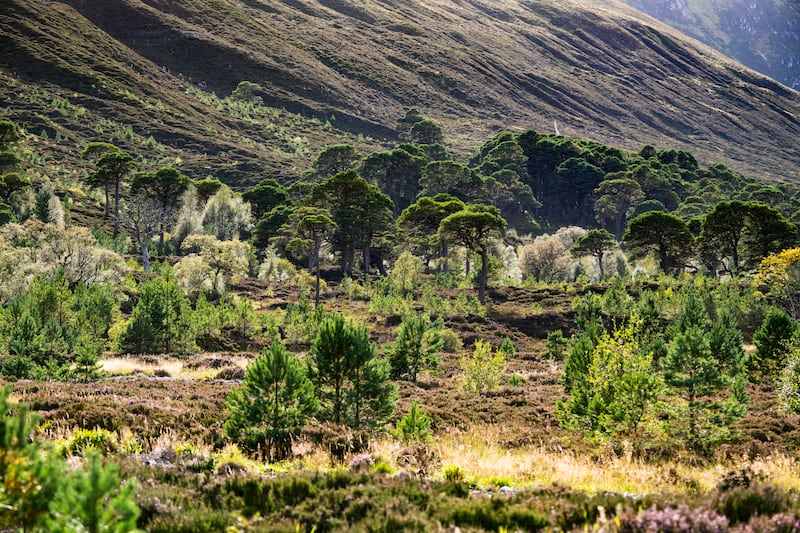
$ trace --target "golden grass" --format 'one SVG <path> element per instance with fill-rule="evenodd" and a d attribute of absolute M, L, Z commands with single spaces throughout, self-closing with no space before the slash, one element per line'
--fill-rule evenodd
<path fill-rule="evenodd" d="M 800 461 L 794 457 L 778 454 L 753 460 L 743 460 L 707 465 L 691 465 L 668 461 L 647 462 L 631 457 L 610 456 L 598 458 L 570 451 L 552 451 L 540 446 L 528 446 L 512 449 L 504 448 L 498 444 L 509 431 L 501 426 L 479 426 L 466 431 L 451 431 L 438 435 L 430 446 L 434 449 L 441 462 L 438 472 L 430 472 L 434 476 L 442 477 L 445 468 L 456 466 L 464 473 L 465 479 L 483 487 L 506 484 L 517 487 L 530 487 L 556 484 L 591 493 L 610 491 L 633 493 L 637 494 L 703 492 L 711 491 L 726 472 L 749 468 L 771 482 L 787 489 L 800 490 Z M 373 453 L 392 463 L 403 446 L 391 440 L 380 440 L 373 445 Z"/>
<path fill-rule="evenodd" d="M 100 360 L 101 369 L 104 373 L 114 376 L 126 376 L 136 374 L 141 374 L 152 376 L 158 373 L 166 373 L 169 377 L 181 379 L 213 379 L 220 370 L 204 366 L 189 368 L 184 361 L 172 358 L 159 358 L 157 364 L 132 358 L 112 357 Z M 245 357 L 231 357 L 231 361 L 237 366 L 245 368 L 249 360 Z"/>

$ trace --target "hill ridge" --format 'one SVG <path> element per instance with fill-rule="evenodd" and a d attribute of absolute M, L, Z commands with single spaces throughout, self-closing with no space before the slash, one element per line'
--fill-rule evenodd
<path fill-rule="evenodd" d="M 264 148 L 248 155 L 241 147 L 233 148 L 259 172 L 281 169 L 286 162 L 266 154 L 276 143 L 211 112 L 186 95 L 186 87 L 202 85 L 220 97 L 228 95 L 243 79 L 261 85 L 264 102 L 368 137 L 361 146 L 376 148 L 396 141 L 395 122 L 405 108 L 415 106 L 442 123 L 456 153 L 466 155 L 500 129 L 551 131 L 554 119 L 563 133 L 635 150 L 645 144 L 691 150 L 704 164 L 720 161 L 749 174 L 769 180 L 800 181 L 800 153 L 794 140 L 800 132 L 800 94 L 741 66 L 620 3 L 608 4 L 575 0 L 555 6 L 540 0 L 508 0 L 501 5 L 477 0 L 442 0 L 431 2 L 388 2 L 332 0 L 260 0 L 211 2 L 128 0 L 100 5 L 83 0 L 43 4 L 35 0 L 11 0 L 12 10 L 28 23 L 15 29 L 14 13 L 0 15 L 1 47 L 15 51 L 0 60 L 0 69 L 18 73 L 29 81 L 52 79 L 53 65 L 71 75 L 83 70 L 96 79 L 107 73 L 126 80 L 131 93 L 161 102 L 168 112 L 179 111 L 186 143 L 198 144 L 188 130 L 207 119 L 230 127 Z M 131 52 L 128 62 L 100 57 L 79 64 L 67 54 L 81 42 L 73 37 L 64 49 L 44 51 L 32 44 L 48 32 L 58 36 L 65 30 L 44 14 L 52 8 L 76 24 L 84 36 Z M 140 112 L 114 96 L 91 94 L 111 111 Z M 155 46 L 142 32 L 165 28 L 168 46 Z M 226 151 L 221 140 L 199 142 L 208 154 Z M 255 183 L 257 178 L 229 170 L 222 175 L 232 181 Z M 180 150 L 180 141 L 160 132 L 166 146 Z M 165 119 L 147 109 L 142 124 Z M 65 87 L 69 91 L 91 91 L 74 83 Z M 210 170 L 217 171 L 221 163 L 213 161 Z M 32 65 L 22 65 L 26 54 Z"/>

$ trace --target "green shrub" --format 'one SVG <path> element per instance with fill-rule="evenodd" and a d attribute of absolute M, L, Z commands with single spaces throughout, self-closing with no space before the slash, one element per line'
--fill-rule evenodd
<path fill-rule="evenodd" d="M 459 353 L 463 348 L 463 340 L 457 332 L 449 328 L 443 328 L 440 333 L 442 341 L 442 351 L 449 353 Z"/>
<path fill-rule="evenodd" d="M 489 499 L 476 499 L 456 500 L 450 503 L 440 519 L 445 523 L 452 523 L 457 524 L 462 528 L 468 528 L 472 527 L 487 531 L 499 531 L 502 527 L 511 530 L 534 531 L 541 530 L 548 526 L 549 522 L 547 515 L 536 509 L 532 509 L 523 504 L 515 503 L 511 500 L 496 498 Z"/>
<path fill-rule="evenodd" d="M 569 340 L 565 338 L 561 329 L 559 329 L 548 333 L 545 345 L 545 349 L 542 354 L 545 358 L 556 361 L 560 361 L 564 360 L 567 349 L 569 345 Z"/>
<path fill-rule="evenodd" d="M 424 410 L 420 407 L 418 401 L 413 401 L 409 409 L 409 413 L 398 422 L 396 429 L 392 431 L 392 435 L 399 440 L 405 443 L 416 441 L 426 443 L 431 440 L 430 430 L 431 422 Z"/>
<path fill-rule="evenodd" d="M 792 339 L 798 330 L 798 326 L 788 315 L 785 311 L 777 308 L 771 308 L 762 324 L 753 336 L 753 342 L 756 346 L 756 350 L 747 362 L 748 371 L 753 378 L 771 381 L 777 378 L 785 366 Z"/>
<path fill-rule="evenodd" d="M 447 465 L 443 470 L 443 476 L 446 481 L 453 482 L 459 482 L 464 480 L 465 476 L 463 470 L 459 466 L 455 465 Z"/>
<path fill-rule="evenodd" d="M 391 475 L 395 471 L 391 464 L 384 460 L 378 460 L 370 469 L 370 471 L 375 473 L 382 474 L 387 474 Z"/>
<path fill-rule="evenodd" d="M 778 391 L 778 396 L 783 410 L 791 413 L 800 414 L 800 340 L 792 350 L 788 358 L 788 362 L 782 373 Z"/>
<path fill-rule="evenodd" d="M 100 428 L 94 429 L 77 429 L 63 447 L 65 455 L 80 456 L 84 455 L 88 452 L 97 451 L 107 454 L 114 453 L 118 447 L 116 436 L 108 430 Z"/>
<path fill-rule="evenodd" d="M 423 294 L 422 302 L 423 306 L 423 311 L 427 314 L 434 317 L 446 317 L 451 315 L 451 306 L 441 295 L 437 294 L 433 288 L 426 288 Z"/>
<path fill-rule="evenodd" d="M 8 378 L 21 379 L 29 379 L 32 375 L 34 370 L 35 364 L 31 358 L 27 356 L 10 356 L 4 360 L 0 366 L 0 374 Z"/>
<path fill-rule="evenodd" d="M 520 387 L 524 385 L 525 383 L 524 379 L 520 376 L 518 374 L 514 373 L 508 380 L 508 385 L 515 387 Z"/>
<path fill-rule="evenodd" d="M 731 524 L 746 523 L 755 515 L 768 516 L 788 511 L 792 508 L 792 496 L 778 486 L 768 483 L 756 483 L 749 486 L 741 486 L 719 491 L 715 494 L 714 507 L 718 512 L 728 518 Z"/>
<path fill-rule="evenodd" d="M 475 394 L 481 394 L 498 388 L 502 377 L 506 370 L 507 365 L 504 353 L 498 350 L 493 353 L 491 345 L 483 340 L 478 340 L 475 344 L 475 349 L 470 357 L 461 357 L 461 368 L 463 372 L 462 388 L 466 391 Z"/>
<path fill-rule="evenodd" d="M 515 346 L 513 342 L 509 337 L 505 337 L 502 342 L 498 350 L 503 353 L 507 359 L 513 359 L 515 356 L 517 351 Z"/>

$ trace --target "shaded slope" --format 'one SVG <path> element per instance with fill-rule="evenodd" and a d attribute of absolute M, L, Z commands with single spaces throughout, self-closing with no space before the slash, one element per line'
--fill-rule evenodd
<path fill-rule="evenodd" d="M 252 183 L 272 174 L 296 175 L 306 167 L 314 153 L 311 147 L 344 141 L 369 150 L 377 145 L 311 119 L 276 109 L 269 118 L 271 124 L 245 116 L 234 116 L 211 95 L 188 83 L 184 75 L 164 65 L 157 65 L 97 27 L 72 8 L 63 4 L 21 1 L 8 4 L 0 14 L 0 102 L 8 115 L 34 133 L 46 132 L 64 137 L 78 148 L 88 140 L 109 140 L 160 164 L 179 161 L 182 168 L 197 178 L 212 173 L 231 183 Z M 303 150 L 294 150 L 286 145 L 296 138 L 302 139 Z M 132 134 L 125 137 L 116 136 L 116 130 L 129 128 Z M 162 146 L 141 146 L 150 137 Z M 190 44 L 198 39 L 181 35 Z"/>
<path fill-rule="evenodd" d="M 12 0 L 19 16 L 37 20 L 39 34 L 17 28 L 18 35 L 0 44 L 23 54 L 3 54 L 2 66 L 25 75 L 28 80 L 47 79 L 43 65 L 57 65 L 68 73 L 88 72 L 69 82 L 71 90 L 91 92 L 85 83 L 106 73 L 115 81 L 133 75 L 136 83 L 123 83 L 144 99 L 158 96 L 165 109 L 163 133 L 166 145 L 180 147 L 181 141 L 195 143 L 208 154 L 216 153 L 203 136 L 193 140 L 194 121 L 254 139 L 255 149 L 237 151 L 237 158 L 266 166 L 278 163 L 268 155 L 273 141 L 228 118 L 200 108 L 182 93 L 182 84 L 200 84 L 224 97 L 243 79 L 262 85 L 265 103 L 318 118 L 334 117 L 333 124 L 349 131 L 391 141 L 396 118 L 411 105 L 442 122 L 458 153 L 470 152 L 500 128 L 552 130 L 555 120 L 561 132 L 635 150 L 646 144 L 692 151 L 705 164 L 718 160 L 759 178 L 800 180 L 800 152 L 795 141 L 800 131 L 800 95 L 751 72 L 619 3 L 580 1 L 509 0 L 499 4 L 490 0 L 380 1 L 366 0 L 296 0 L 196 1 L 126 0 L 99 4 L 84 0 L 45 4 L 29 0 Z M 54 43 L 48 51 L 32 47 L 28 41 L 41 39 L 49 24 L 49 9 L 76 20 L 84 18 L 80 35 L 63 35 L 67 27 L 53 26 L 52 33 L 78 47 L 81 39 L 107 43 L 125 57 L 78 59 Z M 135 113 L 114 94 L 91 94 L 113 113 Z M 170 131 L 188 123 L 180 135 Z M 171 113 L 182 113 L 181 120 L 171 120 Z"/>

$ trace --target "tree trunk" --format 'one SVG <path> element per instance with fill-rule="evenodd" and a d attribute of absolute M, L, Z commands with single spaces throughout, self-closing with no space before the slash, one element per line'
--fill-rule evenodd
<path fill-rule="evenodd" d="M 334 411 L 333 415 L 335 424 L 341 424 L 341 385 L 338 381 L 335 385 L 334 396 Z"/>
<path fill-rule="evenodd" d="M 480 251 L 482 261 L 481 270 L 479 274 L 479 300 L 481 304 L 485 304 L 485 296 L 488 273 L 488 252 L 485 248 Z"/>
<path fill-rule="evenodd" d="M 355 261 L 355 254 L 356 252 L 354 244 L 351 243 L 347 249 L 347 261 L 346 265 L 347 265 L 346 271 L 348 275 L 352 277 L 353 270 Z"/>
<path fill-rule="evenodd" d="M 145 239 L 140 238 L 141 254 L 142 252 L 143 264 L 144 272 L 149 274 L 150 272 L 149 252 L 148 248 L 148 244 Z"/>
<path fill-rule="evenodd" d="M 115 195 L 114 218 L 114 223 L 113 238 L 116 238 L 119 232 L 119 226 L 120 222 L 119 213 L 119 196 L 120 182 L 118 179 L 115 183 Z"/>
<path fill-rule="evenodd" d="M 368 241 L 364 246 L 363 249 L 364 272 L 365 280 L 368 275 L 370 270 L 370 246 Z"/>
<path fill-rule="evenodd" d="M 110 207 L 109 196 L 110 196 L 109 187 L 108 183 L 105 183 L 104 186 L 105 197 L 105 201 L 104 220 L 109 218 L 110 211 Z"/>
<path fill-rule="evenodd" d="M 449 264 L 448 257 L 449 253 L 448 246 L 446 242 L 442 241 L 440 249 L 440 256 L 442 260 L 442 272 L 446 274 L 449 273 Z"/>
<path fill-rule="evenodd" d="M 604 269 L 603 264 L 603 254 L 602 252 L 596 256 L 598 261 L 598 265 L 600 276 L 600 281 L 602 281 L 605 277 Z"/>
<path fill-rule="evenodd" d="M 320 301 L 320 269 L 319 252 L 321 243 L 319 238 L 315 238 L 314 242 L 313 259 L 316 265 L 316 273 L 315 296 L 315 309 L 319 307 Z"/>
<path fill-rule="evenodd" d="M 620 242 L 624 232 L 624 225 L 625 211 L 621 211 L 620 213 L 616 214 L 615 221 L 615 241 Z"/>
<path fill-rule="evenodd" d="M 354 384 L 354 388 L 356 393 L 355 404 L 355 427 L 360 429 L 360 418 L 361 398 L 360 375 L 360 369 L 356 368 Z"/>
<path fill-rule="evenodd" d="M 164 236 L 165 230 L 163 222 L 161 222 L 160 226 L 159 247 L 158 245 L 159 250 L 159 254 L 164 255 L 165 251 L 164 250 Z"/>
<path fill-rule="evenodd" d="M 383 257 L 383 252 L 378 250 L 376 259 L 377 261 L 377 267 L 379 272 L 382 277 L 386 277 L 388 274 L 385 267 Z"/>
<path fill-rule="evenodd" d="M 689 395 L 689 433 L 690 441 L 695 449 L 698 443 L 697 432 L 697 423 L 696 419 L 697 417 L 696 406 L 695 402 L 696 398 L 694 388 L 692 388 Z"/>
<path fill-rule="evenodd" d="M 344 247 L 341 252 L 340 263 L 340 270 L 343 276 L 347 274 L 347 249 L 348 248 Z"/>

